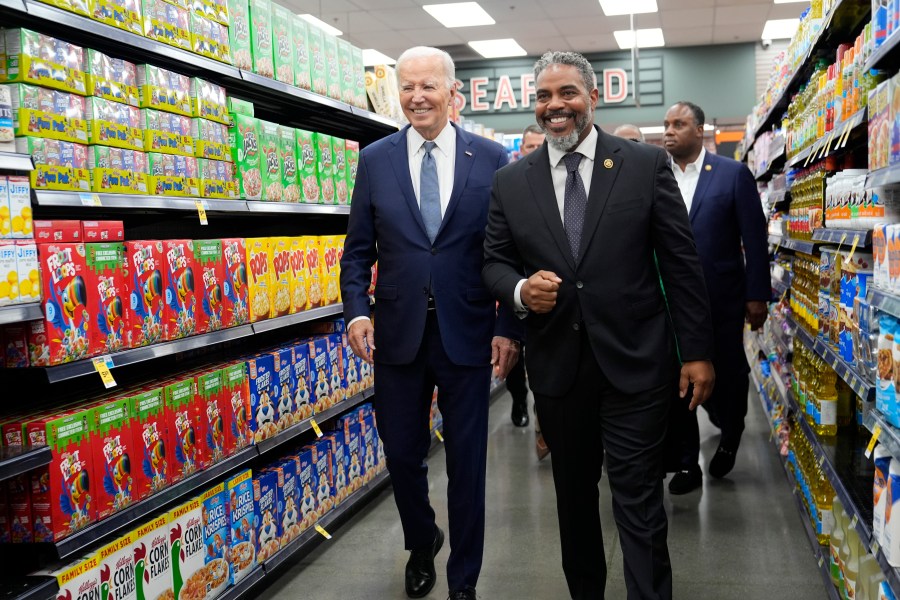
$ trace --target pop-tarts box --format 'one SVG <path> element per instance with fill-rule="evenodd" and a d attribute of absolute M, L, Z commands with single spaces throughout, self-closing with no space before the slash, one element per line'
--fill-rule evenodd
<path fill-rule="evenodd" d="M 225 482 L 226 491 L 228 502 L 228 519 L 230 527 L 228 556 L 230 564 L 230 576 L 232 584 L 241 581 L 256 565 L 256 548 L 254 532 L 254 493 L 252 472 L 248 469 L 241 472 Z"/>
<path fill-rule="evenodd" d="M 289 345 L 270 352 L 274 359 L 275 399 L 278 415 L 277 428 L 280 432 L 298 422 L 294 401 L 294 395 L 296 388 L 296 383 L 294 379 L 293 362 L 293 352 Z"/>
<path fill-rule="evenodd" d="M 310 359 L 310 351 L 308 342 L 304 341 L 293 346 L 293 364 L 295 389 L 294 400 L 295 414 L 298 422 L 312 417 L 314 413 L 314 406 L 311 391 L 312 387 L 310 381 L 311 366 Z"/>
<path fill-rule="evenodd" d="M 315 490 L 317 513 L 320 518 L 334 507 L 333 473 L 331 451 L 331 443 L 324 439 L 320 439 L 309 446 L 312 452 L 313 468 L 317 483 Z"/>
<path fill-rule="evenodd" d="M 310 381 L 312 388 L 314 407 L 314 413 L 319 414 L 333 405 L 333 400 L 331 386 L 331 366 L 329 354 L 328 341 L 325 337 L 317 337 L 309 341 L 311 371 L 310 372 Z"/>
<path fill-rule="evenodd" d="M 298 499 L 300 515 L 300 527 L 303 532 L 314 524 L 318 519 L 316 496 L 317 481 L 311 448 L 308 446 L 301 449 L 297 455 L 298 464 L 297 479 Z"/>
<path fill-rule="evenodd" d="M 889 224 L 883 223 L 874 225 L 872 237 L 873 257 L 874 264 L 873 283 L 874 287 L 883 290 L 889 290 L 890 286 L 889 267 L 889 258 L 887 248 L 887 236 Z"/>
<path fill-rule="evenodd" d="M 280 539 L 281 535 L 277 501 L 277 472 L 268 470 L 257 474 L 253 479 L 253 493 L 255 513 L 254 530 L 256 545 L 257 562 L 262 563 L 275 554 L 280 548 Z"/>
<path fill-rule="evenodd" d="M 300 524 L 300 514 L 298 508 L 298 495 L 297 480 L 298 462 L 292 458 L 288 457 L 275 463 L 271 467 L 278 475 L 277 500 L 281 517 L 281 535 L 280 542 L 283 549 L 301 533 Z"/>
<path fill-rule="evenodd" d="M 249 383 L 250 403 L 249 425 L 254 441 L 258 442 L 273 436 L 277 433 L 278 412 L 275 400 L 277 396 L 276 386 L 275 357 L 271 354 L 260 354 L 246 361 L 247 374 Z"/>
<path fill-rule="evenodd" d="M 202 493 L 201 498 L 201 515 L 203 530 L 203 540 L 205 547 L 204 559 L 209 579 L 205 598 L 209 600 L 216 597 L 230 584 L 230 574 L 228 556 L 230 545 L 229 541 L 230 529 L 227 511 L 228 501 L 224 481 Z"/>
<path fill-rule="evenodd" d="M 897 421 L 897 402 L 893 375 L 894 371 L 894 338 L 898 331 L 898 320 L 886 313 L 881 313 L 879 319 L 879 329 L 877 367 L 876 408 L 889 421 Z"/>

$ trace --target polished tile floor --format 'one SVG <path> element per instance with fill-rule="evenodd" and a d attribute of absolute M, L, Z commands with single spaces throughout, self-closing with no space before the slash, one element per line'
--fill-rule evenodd
<path fill-rule="evenodd" d="M 705 479 L 703 489 L 684 496 L 665 498 L 670 522 L 669 545 L 674 571 L 674 596 L 680 600 L 769 600 L 774 599 L 813 600 L 827 597 L 787 482 L 769 439 L 769 433 L 755 392 L 751 392 L 747 429 L 734 472 L 726 480 Z M 514 428 L 509 419 L 510 396 L 505 393 L 494 401 L 491 411 L 487 498 L 487 524 L 485 558 L 478 589 L 479 598 L 490 600 L 534 599 L 562 600 L 568 597 L 561 569 L 554 492 L 549 458 L 539 464 L 534 455 L 534 430 Z M 402 550 L 402 534 L 391 492 L 386 491 L 307 557 L 290 566 L 283 575 L 259 595 L 267 600 L 359 600 L 404 599 L 403 570 L 408 554 Z M 612 517 L 608 485 L 601 480 L 601 512 L 606 534 L 604 541 L 609 570 L 606 598 L 613 600 L 626 599 L 621 552 Z M 446 531 L 446 476 L 442 452 L 439 448 L 431 457 L 431 494 L 440 524 Z M 715 450 L 718 436 L 701 411 L 703 466 Z M 444 568 L 448 550 L 447 545 L 437 556 L 438 583 L 427 599 L 446 599 L 447 587 Z"/>

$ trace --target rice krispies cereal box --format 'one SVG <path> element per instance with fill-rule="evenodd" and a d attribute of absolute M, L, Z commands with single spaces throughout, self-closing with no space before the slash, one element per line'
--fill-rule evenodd
<path fill-rule="evenodd" d="M 294 237 L 290 239 L 289 261 L 290 291 L 291 305 L 290 312 L 294 313 L 306 310 L 308 305 L 306 278 L 305 255 L 305 242 L 303 237 Z"/>
<path fill-rule="evenodd" d="M 305 236 L 301 239 L 305 242 L 305 256 L 306 274 L 305 278 L 307 289 L 307 309 L 316 308 L 325 305 L 324 299 L 325 285 L 324 278 L 322 274 L 322 264 L 321 249 L 318 237 L 314 236 Z"/>
<path fill-rule="evenodd" d="M 16 256 L 16 246 L 11 240 L 0 241 L 0 306 L 11 305 L 9 304 L 19 303 L 19 291 L 18 276 Z"/>
<path fill-rule="evenodd" d="M 163 0 L 142 0 L 143 26 L 143 32 L 144 36 L 166 44 L 191 51 L 190 19 L 188 11 L 182 7 L 171 4 Z"/>
<path fill-rule="evenodd" d="M 85 66 L 83 48 L 53 37 L 22 28 L 5 30 L 6 66 L 6 80 L 10 83 L 31 83 L 82 95 L 86 94 L 84 75 Z"/>
<path fill-rule="evenodd" d="M 87 143 L 86 102 L 84 97 L 76 94 L 27 84 L 10 84 L 6 87 L 10 91 L 14 134 L 18 136 L 29 136 L 81 143 Z"/>
<path fill-rule="evenodd" d="M 31 202 L 31 188 L 28 177 L 9 175 L 7 179 L 7 185 L 10 227 L 10 237 L 14 239 L 28 239 L 33 237 L 33 220 Z"/>
<path fill-rule="evenodd" d="M 290 280 L 290 251 L 292 238 L 284 237 L 269 238 L 269 254 L 270 258 L 269 271 L 269 280 L 271 287 L 270 297 L 272 301 L 270 313 L 271 318 L 282 316 L 289 314 L 291 309 Z"/>
<path fill-rule="evenodd" d="M 297 453 L 297 487 L 298 503 L 300 514 L 300 530 L 304 531 L 314 524 L 318 519 L 316 492 L 318 484 L 311 446 L 306 446 Z"/>
<path fill-rule="evenodd" d="M 271 312 L 272 296 L 272 288 L 270 271 L 271 263 L 269 256 L 270 242 L 269 238 L 247 238 L 246 243 L 246 259 L 248 279 L 248 299 L 250 311 L 250 321 L 254 322 L 269 318 Z"/>
<path fill-rule="evenodd" d="M 333 470 L 330 443 L 324 439 L 320 439 L 309 446 L 312 453 L 313 467 L 317 485 L 315 490 L 317 513 L 320 518 L 334 507 L 333 474 Z"/>
<path fill-rule="evenodd" d="M 251 28 L 249 4 L 248 0 L 228 0 L 228 8 L 230 15 L 229 39 L 232 53 L 233 63 L 237 68 L 248 71 L 252 70 L 253 66 L 250 33 Z"/>
<path fill-rule="evenodd" d="M 231 583 L 237 583 L 253 569 L 256 563 L 255 525 L 254 512 L 255 508 L 254 497 L 253 478 L 251 470 L 246 470 L 225 481 L 226 492 L 228 501 L 228 519 L 230 527 L 228 560 L 229 560 Z"/>
<path fill-rule="evenodd" d="M 282 157 L 280 151 L 279 125 L 267 121 L 259 120 L 259 136 L 261 165 L 262 187 L 261 199 L 269 201 L 283 201 L 282 169 Z"/>
<path fill-rule="evenodd" d="M 139 106 L 140 101 L 137 83 L 137 67 L 133 63 L 117 58 L 113 58 L 93 49 L 86 49 L 85 65 L 86 69 L 85 76 L 87 95 L 124 103 L 133 106 Z"/>
<path fill-rule="evenodd" d="M 196 390 L 195 380 L 190 376 L 169 383 L 163 386 L 163 394 L 167 410 L 167 426 L 173 451 L 169 459 L 171 484 L 191 475 L 198 470 L 203 468 L 205 464 L 200 441 L 204 439 L 205 429 L 201 420 L 200 403 L 195 402 Z"/>
<path fill-rule="evenodd" d="M 253 477 L 254 517 L 254 535 L 256 542 L 256 555 L 258 563 L 263 563 L 280 549 L 281 532 L 277 501 L 277 475 L 275 471 L 268 470 L 257 474 Z"/>
<path fill-rule="evenodd" d="M 49 344 L 46 332 L 46 323 L 42 320 L 37 320 L 29 321 L 26 328 L 27 342 L 30 366 L 35 367 L 44 367 L 50 365 L 50 355 Z"/>
<path fill-rule="evenodd" d="M 316 133 L 300 129 L 295 129 L 297 156 L 297 176 L 300 189 L 300 202 L 307 203 L 320 203 L 320 189 L 317 171 L 316 140 Z"/>
<path fill-rule="evenodd" d="M 200 308 L 196 312 L 196 333 L 204 333 L 218 330 L 222 328 L 222 285 L 225 276 L 221 244 L 221 240 L 195 240 L 193 244 L 194 258 L 200 285 L 197 292 L 201 297 Z"/>
<path fill-rule="evenodd" d="M 324 290 L 324 294 L 323 305 L 328 305 L 340 302 L 340 266 L 339 253 L 342 252 L 342 245 L 340 236 L 319 236 L 322 282 Z"/>
<path fill-rule="evenodd" d="M 327 339 L 323 337 L 317 337 L 308 341 L 310 357 L 310 382 L 314 405 L 314 413 L 320 413 L 333 405 L 333 400 L 331 386 L 331 373 Z"/>
<path fill-rule="evenodd" d="M 247 375 L 249 394 L 249 429 L 253 436 L 254 442 L 258 442 L 273 436 L 277 433 L 278 412 L 275 400 L 278 394 L 275 367 L 275 357 L 271 354 L 261 354 L 246 360 Z"/>
<path fill-rule="evenodd" d="M 141 459 L 140 468 L 135 470 L 137 491 L 141 496 L 147 496 L 162 490 L 170 484 L 169 462 L 171 458 L 166 455 L 173 448 L 168 435 L 168 423 L 165 400 L 162 388 L 152 387 L 130 396 L 131 408 L 135 438 L 135 445 L 140 451 L 134 453 L 136 459 Z"/>
<path fill-rule="evenodd" d="M 276 471 L 278 478 L 278 486 L 276 490 L 277 501 L 281 518 L 281 531 L 280 544 L 283 549 L 301 533 L 298 504 L 297 470 L 298 462 L 289 456 L 278 461 L 271 466 L 271 470 Z"/>
<path fill-rule="evenodd" d="M 139 91 L 141 108 L 147 108 L 156 109 L 189 117 L 194 116 L 191 101 L 191 80 L 187 76 L 151 65 L 144 64 L 137 67 L 137 83 Z"/>
<path fill-rule="evenodd" d="M 352 199 L 352 195 L 355 184 L 358 169 L 359 155 L 359 142 L 351 140 L 345 140 L 345 153 L 347 197 Z"/>
<path fill-rule="evenodd" d="M 58 364 L 89 357 L 92 316 L 96 305 L 95 291 L 88 286 L 85 245 L 78 243 L 56 243 L 39 245 L 46 328 L 50 344 L 50 364 Z"/>
<path fill-rule="evenodd" d="M 226 238 L 222 240 L 223 264 L 223 319 L 223 327 L 231 327 L 241 325 L 248 321 L 248 286 L 246 262 L 247 252 L 244 238 Z"/>
<path fill-rule="evenodd" d="M 137 527 L 134 532 L 134 540 L 132 551 L 134 559 L 135 581 L 137 592 L 137 600 L 172 597 L 172 555 L 170 550 L 168 513 L 165 513 Z"/>
<path fill-rule="evenodd" d="M 251 25 L 250 34 L 253 68 L 254 72 L 265 77 L 274 78 L 273 48 L 272 35 L 272 4 L 270 0 L 250 0 L 249 4 L 250 20 Z"/>
<path fill-rule="evenodd" d="M 36 137 L 18 137 L 16 141 L 16 152 L 31 155 L 35 167 L 27 180 L 34 189 L 87 192 L 90 188 L 90 174 L 87 168 L 87 146 L 70 142 Z M 11 189 L 13 177 L 9 177 Z"/>
<path fill-rule="evenodd" d="M 99 549 L 97 555 L 99 561 L 100 583 L 100 600 L 137 600 L 137 590 L 135 574 L 135 562 L 133 549 L 134 541 L 134 530 L 124 534 Z"/>
<path fill-rule="evenodd" d="M 190 15 L 190 30 L 191 50 L 195 53 L 228 64 L 232 63 L 229 35 L 227 26 L 193 12 Z"/>
<path fill-rule="evenodd" d="M 346 182 L 347 178 L 346 147 L 346 140 L 340 138 L 332 137 L 332 151 L 334 163 L 333 172 L 333 177 L 335 192 L 336 203 L 340 205 L 347 205 L 349 202 L 349 195 Z"/>
<path fill-rule="evenodd" d="M 335 204 L 334 181 L 334 162 L 333 158 L 331 136 L 321 133 L 316 133 L 316 147 L 317 173 L 320 189 L 320 203 L 329 204 Z"/>
<path fill-rule="evenodd" d="M 144 150 L 144 142 L 143 121 L 140 109 L 129 105 L 101 98 L 88 97 L 86 101 L 86 118 L 88 138 L 89 143 L 128 149 L 139 150 Z"/>
<path fill-rule="evenodd" d="M 293 360 L 293 353 L 290 345 L 270 352 L 274 359 L 275 394 L 274 399 L 278 413 L 277 429 L 281 431 L 288 428 L 298 422 L 294 400 L 294 396 L 296 389 L 296 383 L 294 379 Z"/>
<path fill-rule="evenodd" d="M 89 354 L 94 355 L 120 351 L 129 347 L 130 329 L 128 322 L 129 313 L 125 305 L 128 300 L 125 287 L 125 248 L 121 242 L 98 242 L 85 244 L 86 256 L 86 284 L 90 290 L 94 292 L 95 308 L 91 311 L 95 318 L 89 328 L 91 340 Z"/>
<path fill-rule="evenodd" d="M 141 498 L 136 496 L 141 486 L 134 486 L 135 478 L 132 472 L 133 461 L 138 457 L 132 425 L 131 404 L 126 396 L 93 407 L 89 411 L 93 433 L 93 446 L 92 457 L 95 476 L 97 480 L 96 495 L 98 518 L 102 519 L 128 506 Z"/>
<path fill-rule="evenodd" d="M 295 386 L 294 404 L 295 412 L 298 422 L 310 418 L 314 413 L 314 406 L 311 391 L 310 377 L 311 369 L 309 344 L 305 341 L 293 345 L 292 367 L 294 371 L 294 380 Z"/>
<path fill-rule="evenodd" d="M 231 148 L 233 160 L 236 166 L 239 185 L 240 197 L 249 200 L 259 200 L 262 195 L 263 183 L 261 170 L 264 164 L 261 159 L 258 121 L 254 117 L 238 114 L 233 114 L 233 124 L 229 129 L 229 144 Z"/>
<path fill-rule="evenodd" d="M 340 99 L 347 104 L 353 105 L 355 96 L 355 87 L 356 83 L 353 70 L 352 55 L 352 45 L 346 40 L 338 37 L 337 42 L 339 84 L 340 90 Z"/>
<path fill-rule="evenodd" d="M 231 437 L 233 441 L 232 452 L 245 448 L 253 443 L 248 420 L 250 399 L 249 398 L 249 387 L 245 370 L 245 364 L 240 362 L 227 365 L 222 368 L 223 389 L 222 394 L 223 406 L 219 407 L 224 411 L 230 411 L 229 421 L 231 425 Z"/>
<path fill-rule="evenodd" d="M 92 19 L 143 36 L 143 25 L 141 13 L 141 3 L 137 0 L 88 0 Z"/>
<path fill-rule="evenodd" d="M 163 242 L 158 240 L 151 241 L 125 241 L 126 272 L 125 281 L 128 298 L 129 323 L 131 331 L 131 347 L 137 347 L 152 344 L 165 339 L 164 335 L 165 303 L 164 299 L 165 275 L 166 266 L 163 251 Z"/>
<path fill-rule="evenodd" d="M 278 125 L 279 151 L 282 168 L 282 186 L 283 194 L 282 201 L 295 203 L 300 201 L 300 189 L 298 184 L 297 161 L 295 136 L 293 128 Z"/>
<path fill-rule="evenodd" d="M 158 152 L 193 157 L 195 153 L 195 141 L 192 120 L 188 117 L 153 109 L 141 109 L 141 124 L 143 128 L 143 150 L 150 152 Z"/>
<path fill-rule="evenodd" d="M 194 259 L 193 240 L 166 240 L 163 245 L 165 254 L 166 278 L 165 298 L 166 302 L 167 320 L 165 328 L 166 339 L 171 340 L 178 339 L 195 334 L 197 315 L 199 311 L 195 274 L 199 274 L 199 268 Z"/>
<path fill-rule="evenodd" d="M 341 100 L 340 77 L 340 72 L 337 39 L 335 36 L 323 32 L 323 40 L 325 57 L 327 96 L 340 101 Z"/>
<path fill-rule="evenodd" d="M 354 77 L 354 106 L 367 111 L 368 108 L 367 96 L 365 78 L 365 68 L 362 49 L 352 45 L 351 50 L 353 75 Z"/>
<path fill-rule="evenodd" d="M 325 50 L 325 34 L 316 26 L 309 24 L 307 29 L 310 58 L 310 66 L 311 88 L 313 92 L 323 95 L 327 95 L 328 91 L 327 72 L 327 66 Z"/>
<path fill-rule="evenodd" d="M 272 21 L 272 41 L 275 79 L 290 85 L 295 85 L 294 68 L 293 25 L 294 14 L 288 9 L 274 2 L 271 5 L 272 11 L 271 15 Z"/>
<path fill-rule="evenodd" d="M 310 58 L 307 22 L 297 15 L 293 15 L 291 20 L 292 28 L 292 43 L 294 51 L 294 85 L 303 89 L 311 90 L 311 73 Z"/>
<path fill-rule="evenodd" d="M 219 595 L 229 584 L 231 578 L 228 559 L 230 530 L 227 511 L 228 499 L 224 481 L 206 491 L 201 496 L 201 509 L 203 529 L 203 540 L 205 548 L 205 564 L 204 568 L 206 579 L 205 587 L 206 591 L 205 599 L 212 599 Z"/>
<path fill-rule="evenodd" d="M 199 496 L 170 511 L 169 516 L 169 528 L 170 550 L 173 562 L 172 578 L 174 598 L 204 598 L 208 593 L 218 594 L 228 583 L 229 577 L 227 567 L 224 574 L 220 571 L 213 572 L 206 568 L 206 549 L 204 537 L 202 517 L 202 500 Z"/>
<path fill-rule="evenodd" d="M 59 589 L 55 596 L 55 600 L 101 600 L 101 588 L 99 562 L 98 553 L 92 553 L 84 557 L 78 558 L 56 570 L 47 571 L 47 574 L 56 578 Z"/>

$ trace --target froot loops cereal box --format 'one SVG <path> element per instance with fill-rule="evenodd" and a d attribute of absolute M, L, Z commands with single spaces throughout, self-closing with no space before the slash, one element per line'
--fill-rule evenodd
<path fill-rule="evenodd" d="M 96 317 L 90 328 L 91 336 L 91 344 L 90 351 L 92 355 L 116 352 L 129 347 L 131 332 L 127 322 L 129 314 L 125 307 L 128 300 L 125 287 L 125 248 L 121 242 L 97 242 L 85 244 L 87 285 L 95 291 L 96 307 L 93 313 Z"/>
<path fill-rule="evenodd" d="M 158 492 L 170 484 L 168 451 L 173 450 L 169 437 L 165 402 L 162 389 L 155 387 L 148 390 L 140 392 L 130 397 L 136 448 L 141 449 L 136 454 L 135 459 L 140 461 L 140 467 L 135 469 L 138 490 L 137 495 L 145 496 Z"/>
<path fill-rule="evenodd" d="M 221 241 L 224 265 L 222 286 L 223 296 L 223 327 L 231 327 L 241 325 L 248 321 L 248 286 L 246 262 L 246 246 L 244 238 L 226 238 Z"/>
<path fill-rule="evenodd" d="M 98 480 L 96 490 L 97 497 L 98 517 L 102 519 L 128 506 L 139 499 L 140 486 L 134 486 L 135 478 L 132 473 L 133 463 L 139 457 L 132 428 L 132 415 L 131 404 L 127 397 L 114 400 L 91 408 L 89 412 L 93 429 L 93 450 L 92 457 L 95 476 Z"/>
<path fill-rule="evenodd" d="M 195 240 L 193 244 L 194 250 L 194 260 L 198 270 L 199 282 L 198 295 L 201 295 L 200 308 L 196 313 L 196 330 L 197 334 L 221 329 L 223 316 L 223 285 L 225 277 L 222 250 L 222 244 L 220 240 Z"/>
<path fill-rule="evenodd" d="M 167 426 L 171 443 L 173 447 L 172 455 L 175 459 L 169 458 L 171 478 L 172 482 L 180 480 L 194 473 L 205 464 L 200 443 L 205 429 L 201 422 L 200 404 L 195 402 L 196 386 L 193 378 L 189 377 L 169 383 L 162 388 L 167 410 Z"/>
<path fill-rule="evenodd" d="M 196 333 L 196 318 L 199 311 L 197 293 L 198 287 L 194 275 L 200 275 L 198 267 L 194 259 L 193 240 L 166 240 L 164 244 L 166 275 L 165 299 L 167 315 L 166 339 L 171 340 L 183 338 Z"/>
<path fill-rule="evenodd" d="M 236 583 L 249 573 L 256 564 L 256 545 L 255 541 L 254 514 L 255 507 L 254 498 L 253 476 L 251 470 L 245 470 L 225 482 L 228 501 L 228 519 L 230 526 L 229 546 L 231 550 L 228 554 L 232 584 Z"/>
<path fill-rule="evenodd" d="M 244 363 L 235 363 L 222 368 L 223 386 L 222 394 L 223 400 L 226 404 L 224 410 L 231 409 L 231 416 L 230 420 L 233 442 L 235 451 L 251 445 L 253 441 L 248 420 L 249 408 L 249 388 L 246 376 Z"/>
<path fill-rule="evenodd" d="M 89 355 L 92 315 L 96 305 L 96 292 L 88 286 L 85 245 L 80 243 L 53 243 L 39 245 L 43 289 L 45 322 L 49 341 L 51 365 L 85 358 Z"/>
<path fill-rule="evenodd" d="M 210 464 L 220 461 L 225 457 L 226 438 L 230 433 L 229 414 L 225 411 L 221 410 L 220 399 L 222 391 L 222 373 L 220 369 L 215 369 L 196 375 L 197 391 L 206 426 L 205 448 Z"/>
<path fill-rule="evenodd" d="M 163 321 L 165 304 L 163 295 L 166 269 L 163 254 L 163 242 L 151 241 L 125 241 L 126 263 L 125 283 L 128 297 L 129 323 L 132 335 L 132 347 L 138 347 L 154 343 L 165 339 Z"/>

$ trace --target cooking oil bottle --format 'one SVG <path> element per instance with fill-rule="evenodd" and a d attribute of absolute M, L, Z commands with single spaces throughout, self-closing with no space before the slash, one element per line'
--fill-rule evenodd
<path fill-rule="evenodd" d="M 834 521 L 832 511 L 832 498 L 834 495 L 834 489 L 830 482 L 824 474 L 821 467 L 816 466 L 816 472 L 815 495 L 815 507 L 817 515 L 816 531 L 819 544 L 825 546 L 829 546 L 830 542 L 830 537 L 834 529 Z"/>
<path fill-rule="evenodd" d="M 822 436 L 830 437 L 837 435 L 838 394 L 836 388 L 837 373 L 827 365 L 823 360 L 819 359 L 816 371 L 819 385 L 817 396 L 819 407 L 819 422 L 816 426 L 816 433 Z"/>
<path fill-rule="evenodd" d="M 832 513 L 834 521 L 834 528 L 830 540 L 830 573 L 832 582 L 838 590 L 842 589 L 842 580 L 843 580 L 840 550 L 843 546 L 846 528 L 846 524 L 842 517 L 844 512 L 842 503 L 839 498 L 835 495 L 832 500 Z"/>

